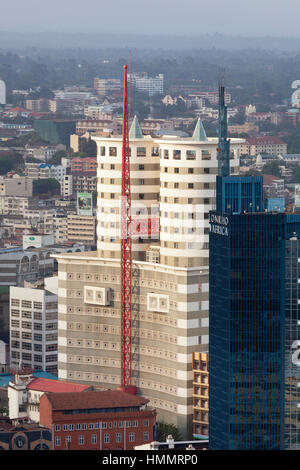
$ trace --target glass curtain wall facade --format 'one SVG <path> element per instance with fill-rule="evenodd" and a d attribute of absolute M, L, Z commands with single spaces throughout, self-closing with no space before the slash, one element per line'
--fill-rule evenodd
<path fill-rule="evenodd" d="M 211 212 L 210 253 L 210 346 L 209 350 L 210 364 L 210 433 L 209 440 L 211 449 L 279 449 L 283 447 L 284 397 L 283 377 L 284 369 L 284 283 L 284 214 L 236 214 L 217 219 L 213 215 L 222 215 Z M 215 220 L 227 221 L 228 236 L 214 230 Z"/>
<path fill-rule="evenodd" d="M 300 214 L 272 214 L 268 213 L 234 214 L 210 212 L 210 341 L 209 346 L 210 368 L 210 399 L 209 440 L 211 449 L 267 450 L 281 449 L 300 449 L 299 425 L 300 421 L 300 281 Z"/>

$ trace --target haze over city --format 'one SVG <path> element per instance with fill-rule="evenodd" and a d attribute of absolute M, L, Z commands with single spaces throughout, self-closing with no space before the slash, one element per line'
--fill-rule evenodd
<path fill-rule="evenodd" d="M 53 0 L 49 2 L 13 0 L 9 2 L 3 2 L 0 23 L 0 30 L 17 32 L 48 31 L 123 34 L 159 34 L 196 36 L 207 33 L 217 33 L 231 35 L 295 37 L 299 37 L 299 25 L 300 5 L 297 0 L 253 0 L 249 2 L 237 0 L 213 0 L 209 2 L 201 0 L 187 0 L 183 2 L 178 0 L 153 0 L 147 3 L 136 0 L 106 2 L 97 0 L 85 0 L 84 5 L 84 11 L 81 12 L 82 4 L 81 0 Z"/>

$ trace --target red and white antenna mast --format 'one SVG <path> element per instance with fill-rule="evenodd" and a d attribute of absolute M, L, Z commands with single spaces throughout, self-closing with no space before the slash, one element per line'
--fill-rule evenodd
<path fill-rule="evenodd" d="M 124 65 L 124 82 L 123 105 L 123 120 L 122 143 L 122 169 L 121 192 L 121 288 L 121 298 L 120 296 L 121 307 L 121 390 L 134 394 L 136 393 L 136 387 L 132 386 L 131 380 L 132 378 L 132 371 L 131 350 L 132 344 L 131 340 L 132 336 L 132 258 L 131 220 L 131 196 L 130 173 L 129 129 L 128 124 L 128 92 L 127 65 Z"/>

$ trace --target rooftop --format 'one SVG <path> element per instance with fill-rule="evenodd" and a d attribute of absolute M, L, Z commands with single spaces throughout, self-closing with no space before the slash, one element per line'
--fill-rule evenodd
<path fill-rule="evenodd" d="M 32 390 L 47 392 L 56 393 L 76 392 L 81 392 L 90 388 L 88 385 L 79 384 L 75 383 L 67 382 L 62 382 L 62 381 L 45 378 L 35 378 L 27 385 L 27 389 Z"/>
<path fill-rule="evenodd" d="M 119 390 L 106 390 L 104 391 L 87 391 L 83 393 L 57 393 L 51 394 L 45 393 L 54 410 L 66 410 L 77 409 L 100 408 L 136 407 L 148 404 L 149 400 L 143 397 L 139 397 Z"/>

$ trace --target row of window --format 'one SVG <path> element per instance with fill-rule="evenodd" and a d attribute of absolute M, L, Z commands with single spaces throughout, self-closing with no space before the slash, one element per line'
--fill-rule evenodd
<path fill-rule="evenodd" d="M 83 435 L 79 435 L 78 438 L 78 444 L 80 445 L 84 445 L 85 443 L 85 436 Z M 116 433 L 115 443 L 121 443 L 122 441 L 122 433 Z M 111 437 L 109 434 L 105 433 L 103 439 L 105 444 L 106 443 L 110 443 L 111 441 Z M 60 445 L 61 447 L 61 437 L 56 435 L 55 440 L 55 446 L 59 447 Z M 97 434 L 92 434 L 91 437 L 91 443 L 96 445 L 97 441 Z M 135 433 L 131 432 L 129 434 L 129 442 L 135 442 Z M 148 441 L 149 439 L 149 432 L 144 432 L 143 435 L 144 441 Z M 72 436 L 68 435 L 64 438 L 66 443 L 71 443 L 71 437 Z"/>
<path fill-rule="evenodd" d="M 131 422 L 131 421 L 108 422 L 88 423 L 77 423 L 76 425 L 72 424 L 55 425 L 55 431 L 69 431 L 80 430 L 105 429 L 109 428 L 110 429 L 120 427 L 118 428 L 123 428 L 138 427 L 138 421 L 136 420 Z M 149 420 L 143 420 L 143 427 L 149 427 Z"/>

